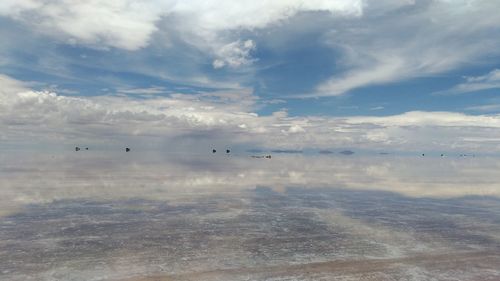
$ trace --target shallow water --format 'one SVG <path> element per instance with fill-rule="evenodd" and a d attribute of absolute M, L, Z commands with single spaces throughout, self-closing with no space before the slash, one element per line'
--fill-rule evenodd
<path fill-rule="evenodd" d="M 224 155 L 170 154 L 154 152 L 117 152 L 82 151 L 67 153 L 42 153 L 10 152 L 0 155 L 0 280 L 392 280 L 500 280 L 500 159 L 483 157 L 420 157 L 387 155 L 365 156 L 274 154 L 272 159 L 255 159 L 245 155 Z"/>

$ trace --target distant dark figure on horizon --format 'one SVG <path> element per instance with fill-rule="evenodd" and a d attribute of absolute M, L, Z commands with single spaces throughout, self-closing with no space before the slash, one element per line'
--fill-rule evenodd
<path fill-rule="evenodd" d="M 80 148 L 79 147 L 75 147 L 75 151 L 80 151 Z"/>
<path fill-rule="evenodd" d="M 89 150 L 88 146 L 87 148 L 86 146 L 85 150 Z"/>
<path fill-rule="evenodd" d="M 230 152 L 230 150 L 228 149 L 226 149 L 226 153 L 229 154 Z"/>
<path fill-rule="evenodd" d="M 130 151 L 130 148 L 126 147 L 128 148 L 125 148 L 125 151 L 128 152 Z"/>
<path fill-rule="evenodd" d="M 425 156 L 425 154 L 422 154 L 422 156 Z"/>
<path fill-rule="evenodd" d="M 259 156 L 261 155 L 253 155 L 250 157 L 255 158 L 261 159 L 262 158 L 271 159 L 271 155 Z"/>
<path fill-rule="evenodd" d="M 212 153 L 216 153 L 216 149 L 214 149 L 213 148 Z"/>

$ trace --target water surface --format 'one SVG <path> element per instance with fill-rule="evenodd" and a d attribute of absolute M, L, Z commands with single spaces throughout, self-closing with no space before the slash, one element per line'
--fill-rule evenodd
<path fill-rule="evenodd" d="M 248 155 L 172 154 L 153 152 L 110 152 L 82 151 L 67 153 L 42 153 L 10 152 L 0 155 L 0 280 L 392 280 L 500 280 L 500 159 L 484 157 L 423 157 L 384 155 L 371 156 L 311 155 L 273 155 L 273 159 L 254 159 Z"/>

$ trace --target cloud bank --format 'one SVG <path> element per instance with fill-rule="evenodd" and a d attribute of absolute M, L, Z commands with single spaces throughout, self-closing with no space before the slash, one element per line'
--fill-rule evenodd
<path fill-rule="evenodd" d="M 193 95 L 175 94 L 165 97 L 151 95 L 143 99 L 126 96 L 69 97 L 50 92 L 37 92 L 24 87 L 22 83 L 3 75 L 1 85 L 11 85 L 0 90 L 0 141 L 7 143 L 29 144 L 41 141 L 68 144 L 85 142 L 98 143 L 124 143 L 142 139 L 158 144 L 160 139 L 178 145 L 187 142 L 222 141 L 226 144 L 268 148 L 288 148 L 292 149 L 350 147 L 377 150 L 408 150 L 412 151 L 457 150 L 500 152 L 500 115 L 479 115 L 475 116 L 450 112 L 427 112 L 417 111 L 396 115 L 381 117 L 360 116 L 348 117 L 306 116 L 289 116 L 284 109 L 263 117 L 255 113 L 260 100 L 250 91 L 203 93 Z"/>

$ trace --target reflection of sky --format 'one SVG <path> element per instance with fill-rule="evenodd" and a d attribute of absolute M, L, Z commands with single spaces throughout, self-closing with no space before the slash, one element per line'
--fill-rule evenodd
<path fill-rule="evenodd" d="M 499 277 L 500 221 L 499 160 L 494 158 L 432 158 L 383 156 L 297 155 L 278 154 L 271 159 L 256 159 L 241 155 L 195 155 L 140 153 L 99 153 L 92 150 L 62 154 L 7 153 L 0 156 L 0 271 L 10 280 L 136 280 L 127 278 L 138 276 L 171 276 L 175 280 L 269 280 L 329 280 L 342 274 L 330 269 L 338 267 L 344 271 L 344 280 L 359 280 L 359 270 L 383 280 L 391 279 L 424 280 L 454 278 L 458 276 L 464 280 L 484 280 Z"/>
<path fill-rule="evenodd" d="M 0 178 L 2 211 L 7 211 L 5 206 L 19 205 L 71 198 L 163 198 L 190 193 L 200 194 L 222 192 L 235 192 L 252 189 L 258 186 L 267 186 L 282 193 L 287 187 L 314 188 L 339 188 L 388 191 L 410 197 L 457 197 L 473 195 L 481 196 L 485 195 L 500 196 L 500 175 L 498 171 L 500 167 L 500 160 L 495 158 L 458 158 L 371 156 L 331 156 L 275 155 L 271 160 L 263 159 L 253 159 L 248 156 L 192 155 L 186 157 L 179 154 L 169 154 L 161 155 L 150 153 L 144 155 L 138 152 L 109 154 L 89 151 L 87 152 L 50 155 L 46 154 L 10 153 L 1 156 Z"/>

